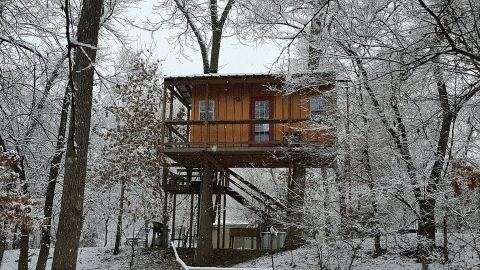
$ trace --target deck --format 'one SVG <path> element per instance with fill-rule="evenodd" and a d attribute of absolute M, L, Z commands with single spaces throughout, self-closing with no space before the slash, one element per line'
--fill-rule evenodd
<path fill-rule="evenodd" d="M 223 167 L 232 168 L 247 168 L 251 167 L 262 168 L 285 168 L 289 167 L 290 161 L 294 156 L 306 155 L 304 159 L 307 166 L 312 167 L 330 167 L 335 157 L 334 148 L 326 148 L 324 146 L 316 152 L 316 155 L 309 155 L 307 150 L 300 146 L 294 147 L 283 146 L 247 147 L 217 147 L 213 146 L 208 148 L 190 147 L 179 147 L 165 148 L 164 153 L 175 162 L 182 167 L 195 168 L 201 167 L 206 154 L 220 163 Z"/>

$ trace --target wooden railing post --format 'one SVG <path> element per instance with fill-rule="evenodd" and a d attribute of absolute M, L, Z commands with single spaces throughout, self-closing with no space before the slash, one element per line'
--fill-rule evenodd
<path fill-rule="evenodd" d="M 225 172 L 223 172 L 222 177 L 223 177 L 222 182 L 222 186 L 224 187 L 223 202 L 223 220 L 222 239 L 222 248 L 225 248 L 226 227 L 226 190 L 225 190 L 227 187 L 227 179 L 226 177 L 227 173 Z"/>
<path fill-rule="evenodd" d="M 175 86 L 172 86 L 168 87 L 168 89 L 170 94 L 169 97 L 169 119 L 167 120 L 173 120 L 173 97 L 174 97 L 173 93 L 174 89 L 172 88 Z M 169 128 L 168 137 L 170 143 L 172 140 L 172 128 Z"/>
<path fill-rule="evenodd" d="M 209 139 L 209 130 L 208 126 L 209 122 L 209 84 L 206 84 L 205 87 L 206 87 L 205 92 L 205 110 L 204 129 L 205 134 L 204 143 L 204 148 L 207 148 L 207 144 Z"/>
<path fill-rule="evenodd" d="M 191 146 L 188 144 L 190 141 L 191 140 L 190 135 L 190 124 L 187 124 L 186 129 L 186 137 L 187 147 Z M 187 109 L 187 121 L 190 121 L 191 119 L 191 106 L 188 106 Z"/>
<path fill-rule="evenodd" d="M 162 123 L 161 127 L 160 150 L 160 156 L 163 168 L 162 171 L 162 185 L 164 192 L 164 201 L 162 218 L 163 222 L 162 246 L 168 246 L 168 224 L 167 226 L 168 218 L 168 196 L 166 191 L 168 170 L 164 153 L 165 147 L 166 119 L 166 112 L 167 90 L 168 86 L 164 85 L 163 91 L 162 106 L 162 112 L 161 117 Z"/>

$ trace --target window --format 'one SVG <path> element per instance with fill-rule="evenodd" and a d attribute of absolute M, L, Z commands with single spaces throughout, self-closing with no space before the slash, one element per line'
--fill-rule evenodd
<path fill-rule="evenodd" d="M 325 98 L 318 96 L 317 96 L 310 99 L 310 119 L 316 121 L 322 120 L 326 115 L 327 109 L 327 102 Z"/>
<path fill-rule="evenodd" d="M 257 100 L 254 104 L 255 108 L 254 106 L 255 114 L 254 119 L 269 119 L 270 113 L 270 107 L 269 100 Z M 270 125 L 268 124 L 255 124 L 254 127 L 254 141 L 259 142 L 265 141 L 269 141 Z"/>
<path fill-rule="evenodd" d="M 200 100 L 199 103 L 199 114 L 200 120 L 205 120 L 206 118 L 206 101 L 204 100 Z M 214 100 L 209 100 L 208 109 L 208 120 L 214 120 L 214 116 L 215 102 Z"/>

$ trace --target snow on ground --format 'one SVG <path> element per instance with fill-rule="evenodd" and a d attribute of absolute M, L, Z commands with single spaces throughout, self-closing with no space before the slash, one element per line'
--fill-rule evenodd
<path fill-rule="evenodd" d="M 348 269 L 351 263 L 351 269 L 362 270 L 411 270 L 421 269 L 420 265 L 415 258 L 408 257 L 406 251 L 414 251 L 416 246 L 416 237 L 413 233 L 408 235 L 397 235 L 382 238 L 382 248 L 386 248 L 386 254 L 373 259 L 371 252 L 373 245 L 372 239 L 339 241 L 329 244 L 310 244 L 293 251 L 280 252 L 273 255 L 275 270 L 318 270 L 320 261 L 328 269 Z M 471 236 L 451 234 L 449 238 L 450 262 L 446 264 L 441 264 L 439 259 L 430 265 L 430 269 L 450 270 L 465 269 L 480 270 L 480 244 L 479 239 Z M 113 256 L 111 247 L 107 248 L 99 247 L 81 248 L 77 265 L 78 270 L 118 270 L 129 269 L 131 250 L 125 247 L 119 255 Z M 138 248 L 135 252 L 133 269 L 143 269 L 182 270 L 176 262 L 172 251 L 146 249 Z M 16 269 L 18 257 L 18 250 L 6 250 L 0 270 Z M 249 267 L 272 268 L 271 256 L 267 255 L 257 259 L 236 265 L 235 267 Z M 37 250 L 31 250 L 31 256 L 30 269 L 35 269 Z M 442 236 L 437 235 L 437 245 L 441 246 Z M 47 269 L 50 269 L 52 249 Z M 355 257 L 352 262 L 352 255 L 356 249 Z M 437 255 L 441 257 L 440 251 Z"/>
<path fill-rule="evenodd" d="M 408 250 L 415 251 L 416 241 L 415 235 L 389 236 L 386 242 L 384 237 L 382 240 L 382 248 L 388 247 L 385 254 L 374 259 L 371 252 L 373 245 L 372 239 L 368 239 L 360 244 L 360 240 L 356 240 L 340 241 L 329 245 L 323 244 L 309 244 L 296 250 L 281 252 L 273 255 L 274 270 L 285 270 L 289 269 L 304 270 L 322 269 L 319 265 L 323 264 L 326 268 L 323 269 L 349 269 L 351 263 L 351 269 L 360 270 L 411 270 L 421 269 L 421 265 L 417 262 L 415 258 L 410 258 L 406 255 L 402 255 Z M 480 255 L 473 247 L 473 238 L 465 236 L 459 237 L 452 235 L 449 238 L 449 245 L 451 249 L 449 254 L 451 262 L 444 264 L 437 262 L 430 264 L 429 269 L 465 269 L 480 270 Z M 266 256 L 248 262 L 236 265 L 236 267 L 254 267 L 265 268 L 272 267 L 272 260 L 271 256 Z M 356 251 L 356 255 L 352 262 L 353 250 L 360 245 L 360 248 Z M 438 245 L 442 240 L 441 235 L 437 235 Z"/>
<path fill-rule="evenodd" d="M 129 269 L 131 250 L 130 248 L 124 248 L 119 255 L 113 256 L 112 252 L 113 248 L 95 247 L 80 248 L 77 264 L 77 270 L 120 270 Z M 142 247 L 135 251 L 134 262 L 132 269 L 159 270 L 157 269 L 168 270 L 179 270 L 181 269 L 174 260 L 175 260 L 171 253 L 167 253 L 163 250 L 144 250 Z M 6 250 L 0 269 L 3 270 L 10 270 L 17 269 L 17 265 L 19 250 Z M 39 249 L 34 249 L 30 251 L 30 258 L 29 269 L 35 269 Z M 47 269 L 51 269 L 51 258 L 53 254 L 53 250 L 52 248 L 47 265 Z"/>

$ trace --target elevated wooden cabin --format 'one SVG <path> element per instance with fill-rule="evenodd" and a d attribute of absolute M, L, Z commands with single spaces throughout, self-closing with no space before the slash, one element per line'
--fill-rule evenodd
<path fill-rule="evenodd" d="M 196 246 L 198 258 L 212 246 L 225 248 L 229 246 L 226 237 L 226 200 L 227 196 L 262 217 L 271 217 L 275 215 L 288 215 L 289 209 L 303 203 L 303 187 L 305 187 L 305 172 L 307 167 L 331 167 L 335 156 L 334 146 L 335 138 L 334 119 L 336 104 L 333 75 L 326 73 L 295 75 L 287 79 L 285 75 L 257 74 L 223 75 L 217 74 L 171 77 L 164 78 L 165 91 L 162 118 L 161 151 L 165 152 L 162 179 L 162 187 L 165 192 L 173 195 L 172 230 L 171 239 L 179 239 L 190 247 Z M 271 196 L 230 168 L 245 167 L 289 168 L 289 193 L 298 195 L 288 196 L 286 205 Z M 187 233 L 179 236 L 175 234 L 177 196 L 190 196 L 190 214 Z M 164 196 L 163 223 L 168 224 L 168 196 Z M 212 230 L 212 216 L 217 219 L 215 230 Z M 196 218 L 194 214 L 194 202 L 198 204 Z M 217 235 L 213 244 L 212 232 Z"/>
<path fill-rule="evenodd" d="M 226 167 L 288 167 L 287 152 L 301 145 L 313 144 L 332 147 L 335 139 L 334 130 L 326 119 L 330 118 L 335 114 L 336 97 L 331 90 L 334 86 L 334 77 L 329 73 L 307 74 L 310 84 L 294 90 L 287 79 L 288 91 L 285 84 L 286 79 L 285 75 L 265 74 L 252 74 L 230 75 L 212 74 L 189 76 L 165 77 L 164 86 L 171 92 L 170 110 L 173 111 L 173 98 L 177 99 L 186 109 L 182 120 L 171 112 L 165 121 L 165 132 L 169 132 L 168 141 L 164 141 L 165 153 L 180 165 L 188 167 L 201 167 L 201 160 L 198 154 L 207 152 Z M 332 157 L 327 155 L 316 167 L 325 166 L 324 162 L 330 162 Z M 299 79 L 303 75 L 295 75 L 292 80 Z"/>

